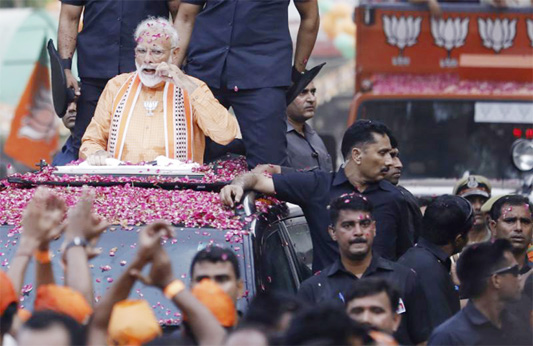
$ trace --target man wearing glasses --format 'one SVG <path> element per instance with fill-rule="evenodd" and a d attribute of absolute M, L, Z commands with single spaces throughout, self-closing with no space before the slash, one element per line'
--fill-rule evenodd
<path fill-rule="evenodd" d="M 133 34 L 136 26 L 144 19 L 150 16 L 169 18 L 169 12 L 175 19 L 180 4 L 180 0 L 61 0 L 61 8 L 58 31 L 58 50 L 61 57 L 68 88 L 72 88 L 77 98 L 77 117 L 70 138 L 65 147 L 54 160 L 54 164 L 63 165 L 77 159 L 83 135 L 93 116 L 99 98 L 109 80 L 117 75 L 130 72 L 135 70 L 133 49 L 135 45 Z M 72 57 L 77 52 L 79 83 L 72 73 Z"/>
<path fill-rule="evenodd" d="M 507 239 L 511 244 L 514 257 L 518 265 L 520 276 L 520 283 L 523 288 L 521 297 L 518 301 L 507 304 L 507 310 L 519 316 L 525 320 L 531 320 L 533 306 L 532 299 L 533 290 L 531 287 L 533 279 L 532 272 L 533 263 L 527 258 L 527 249 L 532 240 L 533 224 L 532 209 L 527 198 L 519 195 L 506 195 L 496 200 L 491 209 L 490 214 L 491 219 L 489 224 L 494 239 Z"/>
<path fill-rule="evenodd" d="M 100 98 L 93 118 L 82 140 L 79 156 L 92 165 L 106 165 L 107 158 L 136 163 L 143 161 L 151 161 L 160 156 L 185 161 L 203 162 L 205 135 L 220 144 L 227 144 L 233 140 L 239 131 L 237 120 L 216 100 L 206 84 L 195 78 L 188 76 L 172 63 L 180 50 L 178 33 L 167 19 L 152 17 L 140 23 L 136 29 L 134 36 L 137 44 L 135 50 L 135 72 L 119 75 L 108 82 Z"/>
<path fill-rule="evenodd" d="M 533 338 L 528 320 L 519 318 L 508 311 L 506 307 L 508 303 L 519 299 L 521 293 L 519 281 L 519 266 L 513 254 L 513 247 L 507 239 L 497 239 L 496 241 L 474 244 L 465 249 L 458 261 L 457 273 L 461 282 L 461 289 L 469 299 L 467 306 L 437 328 L 430 337 L 428 345 L 530 345 Z"/>
<path fill-rule="evenodd" d="M 401 323 L 394 336 L 402 344 L 416 344 L 426 341 L 429 334 L 429 328 L 426 310 L 426 302 L 415 272 L 404 266 L 384 258 L 372 251 L 376 228 L 376 223 L 372 216 L 372 206 L 368 199 L 362 195 L 353 193 L 342 195 L 331 202 L 329 209 L 331 224 L 328 230 L 330 236 L 338 245 L 340 255 L 334 263 L 302 283 L 298 293 L 299 297 L 312 304 L 329 303 L 338 303 L 343 305 L 354 283 L 361 279 L 370 277 L 384 279 L 401 294 L 397 311 L 401 318 Z"/>

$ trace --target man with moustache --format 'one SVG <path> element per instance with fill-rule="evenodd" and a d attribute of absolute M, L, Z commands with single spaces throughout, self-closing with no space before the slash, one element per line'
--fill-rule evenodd
<path fill-rule="evenodd" d="M 338 244 L 339 254 L 335 262 L 302 283 L 298 292 L 299 297 L 312 304 L 331 303 L 344 304 L 355 283 L 362 279 L 371 278 L 380 278 L 385 280 L 400 293 L 399 302 L 395 308 L 402 319 L 399 327 L 394 335 L 401 344 L 416 344 L 426 341 L 429 335 L 428 321 L 426 313 L 426 302 L 415 272 L 404 266 L 386 259 L 372 251 L 376 229 L 376 222 L 373 218 L 372 205 L 365 196 L 358 194 L 347 194 L 333 200 L 329 209 L 331 224 L 328 229 L 329 235 Z"/>
<path fill-rule="evenodd" d="M 331 158 L 321 138 L 316 132 L 307 122 L 314 117 L 317 105 L 316 88 L 312 79 L 316 76 L 324 64 L 321 64 L 310 70 L 305 72 L 302 78 L 310 81 L 307 85 L 303 84 L 300 88 L 291 88 L 287 93 L 287 102 L 288 104 L 286 112 L 287 116 L 287 148 L 288 166 L 297 169 L 321 169 L 329 172 L 333 170 Z"/>
<path fill-rule="evenodd" d="M 388 135 L 388 129 L 382 122 L 367 120 L 358 120 L 345 132 L 342 142 L 342 152 L 345 162 L 337 172 L 328 172 L 317 170 L 306 172 L 293 172 L 281 174 L 280 166 L 270 166 L 272 175 L 259 172 L 250 172 L 239 176 L 221 190 L 221 202 L 232 207 L 241 200 L 245 191 L 254 190 L 265 194 L 274 195 L 279 199 L 299 205 L 302 209 L 309 225 L 313 246 L 313 270 L 317 271 L 335 262 L 338 257 L 338 245 L 328 236 L 329 216 L 327 208 L 331 200 L 345 193 L 359 192 L 363 194 L 372 204 L 374 208 L 373 216 L 376 221 L 376 240 L 373 248 L 387 259 L 395 260 L 412 246 L 409 234 L 408 225 L 404 216 L 407 212 L 405 199 L 397 189 L 387 181 L 383 180 L 392 163 L 390 141 Z"/>
<path fill-rule="evenodd" d="M 493 205 L 490 212 L 490 226 L 493 238 L 498 239 L 506 239 L 511 242 L 513 254 L 520 268 L 520 274 L 525 274 L 531 270 L 533 263 L 528 260 L 527 253 L 528 248 L 531 243 L 533 231 L 533 209 L 527 198 L 519 195 L 509 195 L 499 198 Z"/>
<path fill-rule="evenodd" d="M 507 195 L 501 197 L 495 201 L 490 211 L 490 218 L 489 225 L 491 229 L 493 239 L 507 239 L 511 244 L 513 255 L 519 267 L 520 280 L 525 287 L 519 301 L 508 304 L 507 309 L 526 320 L 530 319 L 533 325 L 533 319 L 531 319 L 533 306 L 531 296 L 533 292 L 531 289 L 532 271 L 533 263 L 528 259 L 527 252 L 528 247 L 532 240 L 533 228 L 533 214 L 531 206 L 527 198 L 519 195 Z M 529 289 L 527 286 L 526 282 L 529 282 Z"/>
<path fill-rule="evenodd" d="M 61 6 L 58 30 L 58 49 L 65 75 L 67 87 L 72 88 L 77 98 L 78 114 L 76 123 L 72 133 L 70 143 L 61 159 L 66 163 L 77 159 L 83 135 L 93 116 L 99 98 L 109 80 L 117 75 L 130 72 L 135 70 L 133 49 L 135 45 L 133 34 L 136 27 L 142 20 L 150 16 L 159 17 L 176 17 L 180 0 L 61 0 Z M 76 51 L 77 57 L 77 65 L 80 82 L 77 81 L 72 72 L 72 60 Z"/>
<path fill-rule="evenodd" d="M 106 159 L 112 157 L 119 160 L 132 162 L 151 161 L 161 155 L 174 159 L 202 163 L 206 136 L 221 144 L 226 144 L 232 141 L 238 133 L 238 125 L 236 120 L 214 97 L 205 83 L 195 78 L 188 76 L 171 62 L 179 52 L 178 33 L 166 18 L 149 18 L 139 24 L 135 32 L 135 39 L 137 43 L 135 50 L 135 64 L 138 71 L 114 77 L 107 85 L 99 101 L 93 118 L 83 138 L 79 156 L 93 165 L 105 165 Z"/>

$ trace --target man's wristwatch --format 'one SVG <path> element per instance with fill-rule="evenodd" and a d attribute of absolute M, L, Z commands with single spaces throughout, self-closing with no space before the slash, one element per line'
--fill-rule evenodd
<path fill-rule="evenodd" d="M 72 65 L 72 58 L 68 58 L 64 59 L 61 59 L 61 64 L 64 70 L 65 69 L 71 69 Z"/>
<path fill-rule="evenodd" d="M 74 237 L 74 239 L 70 242 L 69 242 L 65 248 L 64 253 L 66 253 L 70 248 L 79 246 L 84 247 L 86 247 L 88 244 L 87 240 L 84 238 L 77 236 L 78 237 Z"/>

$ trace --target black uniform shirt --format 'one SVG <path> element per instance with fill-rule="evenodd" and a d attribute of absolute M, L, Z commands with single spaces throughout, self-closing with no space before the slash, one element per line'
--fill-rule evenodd
<path fill-rule="evenodd" d="M 377 277 L 387 280 L 399 291 L 405 310 L 402 314 L 402 322 L 395 336 L 401 344 L 416 344 L 427 340 L 430 332 L 427 316 L 427 305 L 415 272 L 404 266 L 388 260 L 374 254 L 372 261 L 362 277 Z M 354 283 L 358 278 L 344 268 L 339 257 L 332 265 L 303 282 L 297 295 L 309 303 L 316 304 L 326 302 L 337 302 L 344 305 L 346 296 Z"/>
<path fill-rule="evenodd" d="M 410 238 L 413 243 L 417 242 L 422 230 L 422 220 L 423 216 L 420 210 L 417 199 L 413 195 L 411 192 L 401 185 L 396 185 L 397 188 L 402 194 L 404 196 L 407 203 L 407 208 L 408 212 L 406 216 L 408 219 Z"/>
<path fill-rule="evenodd" d="M 289 86 L 291 82 L 292 50 L 292 43 L 289 31 L 289 23 L 288 12 L 289 0 L 252 1 L 248 0 L 181 0 L 183 2 L 201 6 L 201 10 L 196 17 L 188 49 L 187 64 L 185 68 L 188 74 L 202 80 L 211 88 L 248 89 Z M 293 0 L 296 2 L 305 0 Z"/>
<path fill-rule="evenodd" d="M 134 40 L 134 31 L 139 23 L 150 16 L 169 18 L 168 0 L 139 0 L 135 1 L 125 0 L 60 0 L 65 4 L 77 6 L 84 6 L 83 19 L 83 27 L 77 38 L 78 71 L 81 78 L 109 79 L 119 74 L 130 72 L 136 70 L 134 51 L 136 44 Z"/>
<path fill-rule="evenodd" d="M 502 329 L 498 328 L 479 311 L 470 300 L 466 307 L 459 312 L 450 319 L 439 326 L 432 334 L 427 345 L 532 345 L 533 337 L 531 333 L 531 328 L 527 322 L 520 319 L 505 310 L 502 313 Z"/>
<path fill-rule="evenodd" d="M 284 174 L 274 174 L 273 179 L 277 199 L 300 205 L 308 222 L 313 243 L 313 270 L 317 271 L 333 263 L 338 257 L 338 247 L 328 234 L 327 229 L 330 223 L 327 207 L 332 199 L 336 198 L 345 193 L 359 192 L 348 180 L 342 167 L 336 172 L 328 172 L 317 170 L 306 172 L 292 172 Z M 409 231 L 406 218 L 407 208 L 405 198 L 390 182 L 383 180 L 378 183 L 370 184 L 363 193 L 374 207 L 372 215 L 376 222 L 376 237 L 372 248 L 385 258 L 395 260 L 403 254 L 412 244 L 409 237 Z"/>
<path fill-rule="evenodd" d="M 429 315 L 431 322 L 431 329 L 435 328 L 460 310 L 460 303 L 458 291 L 451 278 L 450 273 L 451 262 L 447 254 L 440 248 L 432 243 L 421 237 L 418 243 L 401 257 L 398 262 L 411 268 L 417 273 L 423 290 L 426 297 L 429 310 Z"/>

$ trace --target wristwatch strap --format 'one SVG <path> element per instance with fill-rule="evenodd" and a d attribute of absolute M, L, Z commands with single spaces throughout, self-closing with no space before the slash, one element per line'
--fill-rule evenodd
<path fill-rule="evenodd" d="M 72 247 L 80 246 L 82 247 L 86 247 L 88 244 L 87 240 L 85 238 L 79 237 L 75 237 L 70 243 L 69 242 L 65 248 L 64 253 L 65 253 Z"/>

